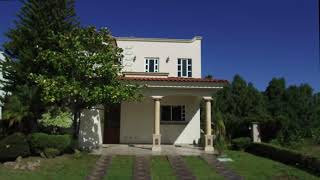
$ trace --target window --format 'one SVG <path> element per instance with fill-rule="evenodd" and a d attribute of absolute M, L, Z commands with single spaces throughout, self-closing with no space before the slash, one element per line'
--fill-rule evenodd
<path fill-rule="evenodd" d="M 159 70 L 159 59 L 157 58 L 146 58 L 145 61 L 145 72 L 158 72 Z"/>
<path fill-rule="evenodd" d="M 192 77 L 192 59 L 188 59 L 180 58 L 178 60 L 178 77 Z"/>
<path fill-rule="evenodd" d="M 161 106 L 161 121 L 185 121 L 185 106 L 171 106 L 163 105 L 165 106 Z"/>

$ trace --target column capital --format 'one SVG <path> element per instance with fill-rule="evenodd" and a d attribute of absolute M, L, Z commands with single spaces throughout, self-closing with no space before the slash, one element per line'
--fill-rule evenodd
<path fill-rule="evenodd" d="M 203 100 L 208 101 L 212 101 L 214 99 L 210 96 L 203 96 Z"/>
<path fill-rule="evenodd" d="M 152 96 L 150 97 L 154 100 L 160 100 L 164 97 L 162 96 Z"/>

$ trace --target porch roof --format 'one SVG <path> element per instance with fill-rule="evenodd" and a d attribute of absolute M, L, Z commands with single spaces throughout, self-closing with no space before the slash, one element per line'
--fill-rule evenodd
<path fill-rule="evenodd" d="M 226 80 L 217 79 L 201 78 L 191 78 L 173 77 L 162 78 L 152 77 L 121 77 L 122 80 L 135 81 L 157 81 L 174 82 L 184 82 L 201 83 L 215 83 L 224 84 L 228 84 L 228 81 Z"/>

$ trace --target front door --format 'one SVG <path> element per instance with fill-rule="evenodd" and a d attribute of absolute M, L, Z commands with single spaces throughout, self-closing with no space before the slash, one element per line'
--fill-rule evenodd
<path fill-rule="evenodd" d="M 106 144 L 119 144 L 120 140 L 120 120 L 121 108 L 121 104 L 117 104 L 113 105 L 108 105 L 105 109 L 105 113 L 104 130 L 103 143 Z"/>

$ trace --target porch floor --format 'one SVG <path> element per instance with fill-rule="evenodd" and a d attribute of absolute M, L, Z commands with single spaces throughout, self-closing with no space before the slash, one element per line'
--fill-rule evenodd
<path fill-rule="evenodd" d="M 152 145 L 150 144 L 104 144 L 103 146 L 98 149 L 93 151 L 92 154 L 107 155 L 178 155 L 187 156 L 191 155 L 192 156 L 199 156 L 203 154 L 208 154 L 201 147 L 197 147 L 192 145 L 161 145 L 162 150 L 160 151 L 162 152 L 153 152 L 152 149 Z"/>

